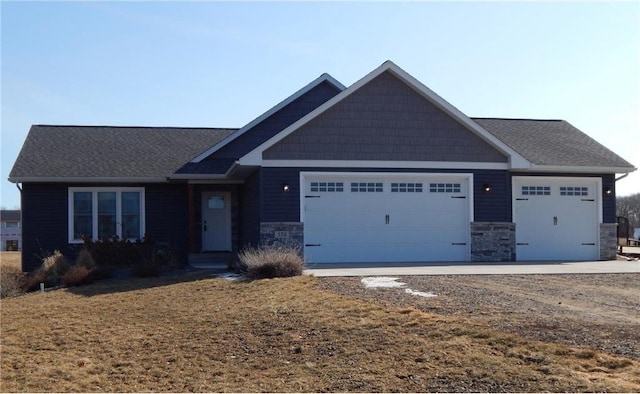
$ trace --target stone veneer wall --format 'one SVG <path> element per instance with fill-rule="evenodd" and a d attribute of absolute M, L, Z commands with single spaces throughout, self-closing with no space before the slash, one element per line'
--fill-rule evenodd
<path fill-rule="evenodd" d="M 303 223 L 299 222 L 262 222 L 260 226 L 260 245 L 284 245 L 296 247 L 299 247 L 302 252 L 304 245 Z"/>
<path fill-rule="evenodd" d="M 471 222 L 471 261 L 476 262 L 502 262 L 515 261 L 516 257 L 515 227 L 515 223 L 501 222 Z"/>
<path fill-rule="evenodd" d="M 617 223 L 600 223 L 600 234 L 599 238 L 600 242 L 600 260 L 615 260 L 617 252 Z"/>

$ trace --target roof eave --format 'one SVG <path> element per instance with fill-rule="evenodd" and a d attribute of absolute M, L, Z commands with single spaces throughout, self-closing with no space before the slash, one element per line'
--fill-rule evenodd
<path fill-rule="evenodd" d="M 636 171 L 638 169 L 634 167 L 588 166 L 572 166 L 550 165 L 534 165 L 527 169 L 519 169 L 516 171 L 541 172 L 558 172 L 581 173 L 607 174 L 622 173 L 628 173 Z"/>
<path fill-rule="evenodd" d="M 39 177 L 21 176 L 8 177 L 9 182 L 16 183 L 164 183 L 169 180 L 165 177 L 49 177 L 43 176 Z"/>

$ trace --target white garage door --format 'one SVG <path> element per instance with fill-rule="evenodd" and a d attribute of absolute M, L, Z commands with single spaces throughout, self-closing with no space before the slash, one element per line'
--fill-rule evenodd
<path fill-rule="evenodd" d="M 468 188 L 470 176 L 451 175 L 443 176 L 416 174 L 308 174 L 303 174 L 302 218 L 304 226 L 305 257 L 312 263 L 363 262 L 461 261 L 467 261 L 469 253 L 470 198 Z"/>
<path fill-rule="evenodd" d="M 598 260 L 599 250 L 600 195 L 600 178 L 555 178 L 533 177 L 513 177 L 514 221 L 516 225 L 516 256 L 519 261 L 538 260 Z"/>

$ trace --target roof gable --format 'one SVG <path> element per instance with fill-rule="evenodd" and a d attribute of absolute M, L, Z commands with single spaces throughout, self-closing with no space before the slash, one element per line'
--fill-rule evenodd
<path fill-rule="evenodd" d="M 458 162 L 482 162 L 507 163 L 507 157 L 441 109 L 424 98 L 392 72 L 384 71 L 352 93 L 305 124 L 263 152 L 263 160 L 352 160 Z"/>
<path fill-rule="evenodd" d="M 383 73 L 389 72 L 439 109 L 500 152 L 508 157 L 511 168 L 530 168 L 530 163 L 522 156 L 501 141 L 492 134 L 483 129 L 476 123 L 410 75 L 390 61 L 387 61 L 376 69 L 325 103 L 278 134 L 268 140 L 238 160 L 241 165 L 261 165 L 264 152 L 291 134 L 356 92 Z"/>
<path fill-rule="evenodd" d="M 297 120 L 310 112 L 343 90 L 345 86 L 329 75 L 325 73 L 264 113 L 237 131 L 209 148 L 190 161 L 194 163 L 198 163 L 209 158 L 213 159 L 228 158 L 238 159 Z"/>
<path fill-rule="evenodd" d="M 131 180 L 162 181 L 202 150 L 202 146 L 211 146 L 237 129 L 139 127 L 81 126 L 57 126 L 35 125 L 32 126 L 8 179 L 13 182 L 71 180 Z"/>

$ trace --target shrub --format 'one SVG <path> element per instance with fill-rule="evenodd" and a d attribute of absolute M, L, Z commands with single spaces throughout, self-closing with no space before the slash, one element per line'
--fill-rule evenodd
<path fill-rule="evenodd" d="M 64 286 L 69 287 L 78 286 L 90 283 L 93 281 L 92 271 L 86 267 L 82 265 L 74 265 L 62 276 L 61 281 Z"/>
<path fill-rule="evenodd" d="M 117 237 L 94 241 L 89 237 L 83 237 L 84 247 L 92 257 L 97 265 L 102 266 L 124 266 L 138 263 L 152 256 L 154 242 L 150 239 L 146 237 L 141 240 L 136 240 L 134 243 L 127 240 L 121 240 Z"/>
<path fill-rule="evenodd" d="M 59 250 L 55 250 L 53 254 L 49 256 L 43 257 L 43 263 L 41 267 L 45 274 L 47 280 L 53 283 L 58 282 L 61 277 L 70 269 L 70 265 L 66 258 Z"/>
<path fill-rule="evenodd" d="M 243 273 L 250 278 L 254 279 L 297 276 L 302 274 L 304 267 L 304 260 L 301 256 L 299 248 L 286 245 L 272 245 L 256 248 L 247 248 L 239 252 L 240 268 Z"/>
<path fill-rule="evenodd" d="M 25 276 L 21 271 L 14 268 L 3 267 L 0 273 L 0 298 L 11 297 L 17 296 L 23 294 L 23 288 L 25 280 Z"/>
<path fill-rule="evenodd" d="M 89 251 L 86 247 L 83 247 L 80 251 L 76 259 L 76 266 L 81 266 L 86 268 L 90 271 L 96 268 L 98 266 L 97 265 L 93 257 Z"/>

